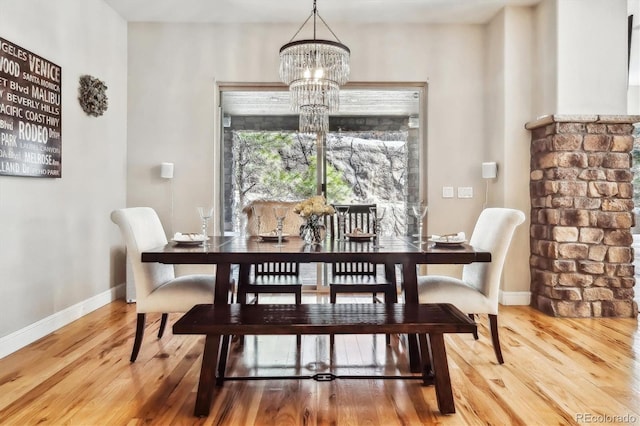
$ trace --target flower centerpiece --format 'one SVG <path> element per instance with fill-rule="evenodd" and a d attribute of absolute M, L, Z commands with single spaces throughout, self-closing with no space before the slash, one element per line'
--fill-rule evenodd
<path fill-rule="evenodd" d="M 293 211 L 305 219 L 305 223 L 300 228 L 300 237 L 308 244 L 319 244 L 326 238 L 326 228 L 321 219 L 324 215 L 331 215 L 335 213 L 334 208 L 326 203 L 324 196 L 320 195 L 316 195 L 295 205 Z"/>

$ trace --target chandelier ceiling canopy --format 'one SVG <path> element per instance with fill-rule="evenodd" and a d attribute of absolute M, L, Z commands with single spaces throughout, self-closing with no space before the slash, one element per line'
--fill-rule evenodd
<path fill-rule="evenodd" d="M 348 47 L 342 44 L 317 11 L 316 0 L 314 0 L 312 12 L 295 34 L 291 40 L 295 38 L 313 16 L 313 39 L 306 39 L 291 41 L 280 48 L 280 67 L 279 71 L 281 80 L 289 86 L 290 100 L 292 110 L 300 114 L 300 131 L 307 132 L 328 132 L 328 114 L 339 110 L 339 87 L 348 81 L 350 69 L 349 65 L 350 51 Z M 324 40 L 316 38 L 316 26 L 318 17 L 337 41 Z"/>

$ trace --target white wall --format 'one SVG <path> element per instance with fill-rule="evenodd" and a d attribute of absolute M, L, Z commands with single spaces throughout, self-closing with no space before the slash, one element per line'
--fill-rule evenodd
<path fill-rule="evenodd" d="M 631 104 L 627 105 L 627 23 L 628 0 L 542 0 L 535 9 L 534 30 L 533 80 L 534 84 L 532 120 L 543 115 L 554 114 L 626 114 L 632 111 Z"/>
<path fill-rule="evenodd" d="M 627 114 L 626 98 L 628 88 L 627 69 L 627 0 L 559 0 L 557 6 L 558 60 L 557 89 L 557 109 L 546 113 L 571 114 Z"/>
<path fill-rule="evenodd" d="M 213 139 L 219 123 L 215 120 L 214 81 L 259 82 L 278 82 L 278 50 L 298 28 L 294 25 L 195 25 L 131 23 L 129 27 L 129 156 L 128 205 L 149 205 L 159 210 L 165 227 L 169 222 L 166 182 L 159 178 L 158 165 L 163 161 L 175 162 L 175 226 L 178 231 L 197 230 L 199 220 L 195 207 L 211 199 L 213 191 Z M 429 81 L 428 126 L 429 232 L 470 231 L 481 209 L 484 187 L 479 174 L 479 160 L 483 155 L 483 26 L 473 25 L 332 25 L 332 29 L 352 51 L 351 81 Z M 474 187 L 476 197 L 470 200 L 441 199 L 442 185 Z"/>
<path fill-rule="evenodd" d="M 532 83 L 533 77 L 532 54 L 534 41 L 534 19 L 532 10 L 523 8 L 507 8 L 505 15 L 505 64 L 505 132 L 504 149 L 503 186 L 505 195 L 504 206 L 516 208 L 525 212 L 528 218 L 531 206 L 528 188 L 530 179 L 530 133 L 521 125 L 532 115 L 532 93 L 535 89 Z M 515 232 L 503 276 L 504 280 L 503 293 L 516 295 L 530 290 L 529 265 L 530 248 L 529 243 L 529 220 L 526 220 Z M 512 302 L 520 301 L 517 296 L 513 296 Z M 507 299 L 503 299 L 504 304 L 511 303 Z"/>
<path fill-rule="evenodd" d="M 487 207 L 500 207 L 504 205 L 505 191 L 505 168 L 508 166 L 505 161 L 504 155 L 506 108 L 506 91 L 505 74 L 507 65 L 505 48 L 506 36 L 505 12 L 503 10 L 487 24 L 486 31 L 485 56 L 485 113 L 484 117 L 485 123 L 485 146 L 484 155 L 479 161 L 484 162 L 496 162 L 498 166 L 497 178 L 485 181 L 488 185 Z"/>
<path fill-rule="evenodd" d="M 61 66 L 62 72 L 62 179 L 52 179 L 0 176 L 0 313 L 0 358 L 14 342 L 25 340 L 15 334 L 21 330 L 33 337 L 37 327 L 60 326 L 59 322 L 69 319 L 55 316 L 75 305 L 77 312 L 87 308 L 77 304 L 102 295 L 109 296 L 113 288 L 123 280 L 123 276 L 115 276 L 111 249 L 121 245 L 117 228 L 109 219 L 110 210 L 125 206 L 126 156 L 126 101 L 127 91 L 126 48 L 127 26 L 123 20 L 100 0 L 0 0 L 0 36 Z M 82 74 L 92 74 L 108 84 L 109 109 L 101 118 L 86 116 L 77 102 L 79 79 Z M 48 320 L 59 323 L 43 325 Z"/>
<path fill-rule="evenodd" d="M 534 87 L 532 105 L 533 110 L 531 119 L 548 114 L 557 113 L 558 82 L 557 78 L 558 56 L 557 36 L 558 37 L 557 0 L 542 0 L 534 9 L 534 38 L 532 72 L 532 82 Z"/>
<path fill-rule="evenodd" d="M 495 17 L 486 27 L 487 37 L 485 63 L 486 112 L 485 116 L 486 140 L 485 156 L 481 161 L 494 161 L 498 163 L 498 177 L 489 181 L 489 198 L 488 207 L 506 207 L 518 209 L 528 215 L 530 211 L 529 186 L 529 134 L 522 125 L 532 114 L 533 69 L 532 65 L 534 13 L 531 8 L 507 7 Z M 516 230 L 504 268 L 502 290 L 504 304 L 528 304 L 530 283 L 529 274 L 529 230 L 527 221 Z"/>

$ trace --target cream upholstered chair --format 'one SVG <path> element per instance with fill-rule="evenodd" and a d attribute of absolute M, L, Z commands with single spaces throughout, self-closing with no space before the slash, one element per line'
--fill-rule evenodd
<path fill-rule="evenodd" d="M 296 304 L 301 304 L 302 282 L 299 273 L 299 264 L 292 262 L 265 262 L 252 265 L 253 273 L 253 279 L 247 283 L 239 282 L 237 294 L 237 303 L 247 303 L 247 294 L 255 294 L 255 300 L 257 304 L 259 294 L 272 294 L 282 293 L 295 295 Z M 300 227 L 303 221 L 299 215 L 293 213 L 293 208 L 299 202 L 293 201 L 255 200 L 248 205 L 242 210 L 247 216 L 246 230 L 248 235 L 257 236 L 261 233 L 267 233 L 274 232 L 276 228 L 276 220 L 273 211 L 274 207 L 286 207 L 288 212 L 283 224 L 283 234 L 288 234 L 292 236 L 298 236 Z M 254 208 L 261 213 L 260 220 L 260 230 L 258 230 L 258 221 L 254 214 Z"/>
<path fill-rule="evenodd" d="M 288 208 L 289 210 L 283 224 L 283 233 L 298 237 L 300 226 L 304 223 L 304 219 L 297 214 L 293 213 L 293 209 L 299 201 L 258 200 L 257 200 L 254 200 L 241 210 L 247 215 L 246 230 L 247 235 L 256 236 L 260 233 L 275 233 L 277 222 L 273 211 L 274 207 L 284 206 Z M 253 209 L 254 205 L 262 213 L 260 219 L 260 231 L 258 231 L 258 223 L 254 215 Z"/>
<path fill-rule="evenodd" d="M 522 211 L 505 208 L 486 208 L 479 216 L 469 243 L 476 248 L 491 252 L 492 261 L 472 263 L 464 266 L 461 279 L 446 276 L 430 275 L 419 277 L 418 281 L 419 303 L 450 303 L 469 315 L 473 318 L 473 314 L 488 314 L 494 350 L 497 359 L 500 364 L 504 363 L 499 341 L 497 322 L 499 289 L 503 267 L 508 249 L 516 227 L 524 222 L 525 216 Z"/>
<path fill-rule="evenodd" d="M 167 244 L 165 233 L 159 218 L 154 210 L 148 207 L 137 207 L 114 210 L 111 214 L 111 220 L 120 227 L 121 233 L 125 242 L 127 253 L 132 269 L 136 292 L 137 328 L 130 361 L 134 362 L 137 357 L 143 337 L 146 313 L 162 313 L 161 321 L 158 338 L 162 337 L 169 313 L 180 312 L 186 312 L 197 304 L 213 303 L 214 297 L 215 275 L 194 274 L 176 277 L 173 265 L 141 262 L 141 252 Z"/>

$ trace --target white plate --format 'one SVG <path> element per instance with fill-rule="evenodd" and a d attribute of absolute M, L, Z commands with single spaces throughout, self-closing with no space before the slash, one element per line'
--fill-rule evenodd
<path fill-rule="evenodd" d="M 176 234 L 172 240 L 175 243 L 181 245 L 200 245 L 206 240 L 203 234 L 197 234 L 193 233 L 189 234 L 176 233 Z"/>
<path fill-rule="evenodd" d="M 346 235 L 350 240 L 355 241 L 369 241 L 373 236 L 374 238 L 375 234 L 365 233 L 361 233 L 357 234 L 346 234 Z"/>
<path fill-rule="evenodd" d="M 436 246 L 445 247 L 455 247 L 460 246 L 466 243 L 468 241 L 465 239 L 450 239 L 443 238 L 439 239 L 429 239 L 429 242 L 435 243 Z"/>
<path fill-rule="evenodd" d="M 278 236 L 271 233 L 262 233 L 264 234 L 259 234 L 259 236 L 263 241 L 272 242 L 277 242 L 278 240 Z M 282 235 L 283 242 L 290 234 L 284 233 Z"/>
<path fill-rule="evenodd" d="M 179 240 L 173 239 L 172 241 L 177 244 L 180 245 L 200 245 L 205 241 L 204 239 L 196 240 Z"/>

